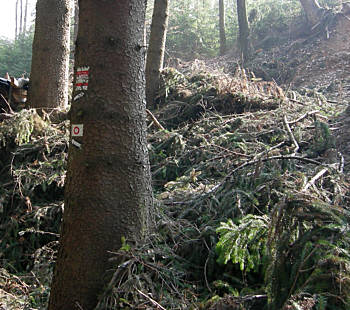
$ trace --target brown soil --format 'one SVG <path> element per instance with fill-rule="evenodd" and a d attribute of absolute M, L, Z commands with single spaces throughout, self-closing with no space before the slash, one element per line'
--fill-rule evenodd
<path fill-rule="evenodd" d="M 314 42 L 299 50 L 298 57 L 302 53 L 306 54 L 306 62 L 301 63 L 296 69 L 296 75 L 291 84 L 296 87 L 307 87 L 316 88 L 336 100 L 341 104 L 350 99 L 350 17 L 338 14 L 336 26 L 329 32 L 329 40 L 322 37 L 318 39 Z"/>
<path fill-rule="evenodd" d="M 337 140 L 337 145 L 338 149 L 344 157 L 345 161 L 345 168 L 349 176 L 350 167 L 350 96 L 350 16 L 338 15 L 336 27 L 330 32 L 328 40 L 321 40 L 313 47 L 317 48 L 309 51 L 311 57 L 306 63 L 302 63 L 297 69 L 297 73 L 295 86 L 302 87 L 316 88 L 325 94 L 328 99 L 334 101 L 341 113 L 334 118 L 333 123 L 334 134 Z"/>
<path fill-rule="evenodd" d="M 350 175 L 350 63 L 350 14 L 346 16 L 342 13 L 338 13 L 335 17 L 334 22 L 325 31 L 320 33 L 316 36 L 305 37 L 296 40 L 283 46 L 273 48 L 267 51 L 259 52 L 250 65 L 251 70 L 261 77 L 267 80 L 274 80 L 279 84 L 284 86 L 284 89 L 293 89 L 298 90 L 306 88 L 322 93 L 334 106 L 334 115 L 331 124 L 332 131 L 337 140 L 337 146 L 338 150 L 344 158 L 345 171 Z M 225 68 L 230 71 L 237 61 L 233 61 L 226 58 L 227 62 Z"/>

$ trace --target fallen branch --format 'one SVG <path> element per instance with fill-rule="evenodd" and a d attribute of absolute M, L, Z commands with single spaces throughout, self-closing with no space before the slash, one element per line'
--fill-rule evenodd
<path fill-rule="evenodd" d="M 302 190 L 302 191 L 306 191 L 310 186 L 314 185 L 314 184 L 321 176 L 325 174 L 328 170 L 329 169 L 325 168 L 320 171 L 306 184 Z"/>
<path fill-rule="evenodd" d="M 140 290 L 136 288 L 136 291 L 140 294 L 146 298 L 150 301 L 151 301 L 152 304 L 163 310 L 167 310 L 163 307 L 153 299 L 146 294 L 141 291 Z"/>
<path fill-rule="evenodd" d="M 11 107 L 9 103 L 6 99 L 1 93 L 0 95 L 1 97 L 4 101 L 8 107 L 9 109 L 10 114 L 14 114 L 14 112 Z"/>
<path fill-rule="evenodd" d="M 272 151 L 281 147 L 287 142 L 284 141 L 260 153 L 253 157 L 256 158 L 260 158 L 265 155 L 271 153 Z"/>
<path fill-rule="evenodd" d="M 265 162 L 273 160 L 297 160 L 316 165 L 320 166 L 325 165 L 317 161 L 307 158 L 291 155 L 283 156 L 285 155 L 277 155 L 279 156 L 275 156 L 264 158 L 259 158 L 259 159 L 246 162 L 234 169 L 228 174 L 227 175 L 222 182 L 215 186 L 208 192 L 206 196 L 212 195 L 212 193 L 216 191 L 219 188 L 230 178 L 239 170 L 244 168 L 250 165 L 253 165 L 261 162 Z"/>
<path fill-rule="evenodd" d="M 288 98 L 288 100 L 292 101 L 293 102 L 301 105 L 305 105 L 306 103 L 299 101 L 295 99 Z"/>
<path fill-rule="evenodd" d="M 286 115 L 284 115 L 283 121 L 285 125 L 290 139 L 293 143 L 295 146 L 294 151 L 294 155 L 299 149 L 299 145 L 294 136 L 294 134 L 293 134 L 288 122 L 287 119 Z"/>
<path fill-rule="evenodd" d="M 0 113 L 0 121 L 7 119 L 9 119 L 14 116 L 14 114 L 2 113 Z"/>
<path fill-rule="evenodd" d="M 260 162 L 266 162 L 272 160 L 290 160 L 292 159 L 307 162 L 305 163 L 309 163 L 321 166 L 323 164 L 319 162 L 318 161 L 303 157 L 292 155 L 286 155 L 288 156 L 281 155 L 277 155 L 279 156 L 275 156 L 264 158 L 260 158 L 260 159 L 247 162 L 239 166 L 229 173 L 231 174 L 227 175 L 230 176 L 237 171 L 249 165 L 252 165 Z"/>
<path fill-rule="evenodd" d="M 319 112 L 319 110 L 313 110 L 315 111 L 310 111 L 301 116 L 297 119 L 296 120 L 287 122 L 290 126 L 291 125 L 295 124 L 306 118 Z"/>
<path fill-rule="evenodd" d="M 165 129 L 159 122 L 150 110 L 146 109 L 147 114 L 149 115 L 156 126 L 161 130 L 165 130 Z"/>

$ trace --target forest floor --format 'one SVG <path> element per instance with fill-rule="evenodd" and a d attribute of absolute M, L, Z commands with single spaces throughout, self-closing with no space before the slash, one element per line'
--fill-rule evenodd
<path fill-rule="evenodd" d="M 147 244 L 123 254 L 125 261 L 122 270 L 117 267 L 107 292 L 102 295 L 98 309 L 201 309 L 215 310 L 228 309 L 263 309 L 268 297 L 274 309 L 327 309 L 327 303 L 335 309 L 348 309 L 350 292 L 349 218 L 350 128 L 350 44 L 349 19 L 343 18 L 329 34 L 329 40 L 322 37 L 301 40 L 266 51 L 258 51 L 248 71 L 237 67 L 237 60 L 228 55 L 205 61 L 181 62 L 177 67 L 164 70 L 164 86 L 159 96 L 159 109 L 152 114 L 166 129 L 162 131 L 154 120 L 149 119 L 149 146 L 154 190 L 157 204 L 157 232 Z M 63 187 L 69 139 L 68 121 L 53 125 L 42 120 L 32 111 L 22 111 L 0 124 L 0 161 L 1 165 L 0 197 L 0 310 L 45 309 L 58 243 L 58 235 L 63 206 Z M 232 243 L 236 243 L 235 256 L 230 256 Z M 267 248 L 274 249 L 274 255 L 269 256 Z M 225 239 L 227 231 L 232 234 Z"/>

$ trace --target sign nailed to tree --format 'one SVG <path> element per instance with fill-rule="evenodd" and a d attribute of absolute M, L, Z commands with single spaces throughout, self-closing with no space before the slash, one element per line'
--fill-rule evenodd
<path fill-rule="evenodd" d="M 79 67 L 77 68 L 76 77 L 76 82 L 75 87 L 76 85 L 76 90 L 87 90 L 88 88 L 89 72 L 89 68 L 88 66 L 86 67 Z"/>
<path fill-rule="evenodd" d="M 79 137 L 83 136 L 83 124 L 80 124 L 76 125 L 72 125 L 72 137 Z"/>

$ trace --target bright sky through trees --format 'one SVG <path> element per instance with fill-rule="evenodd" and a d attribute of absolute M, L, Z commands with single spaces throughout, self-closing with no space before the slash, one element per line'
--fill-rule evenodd
<path fill-rule="evenodd" d="M 5 37 L 10 39 L 14 39 L 15 33 L 15 10 L 16 0 L 0 0 L 0 37 Z M 35 9 L 36 0 L 29 0 L 28 3 L 27 27 L 33 23 L 34 19 L 33 13 Z M 24 9 L 25 0 L 23 0 L 23 11 Z"/>

